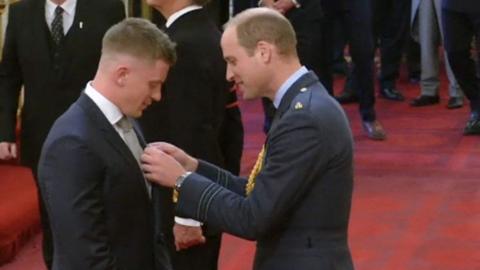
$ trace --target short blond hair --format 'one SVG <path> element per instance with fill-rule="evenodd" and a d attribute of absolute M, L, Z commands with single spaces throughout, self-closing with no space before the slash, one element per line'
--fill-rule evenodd
<path fill-rule="evenodd" d="M 169 37 L 154 24 L 147 20 L 139 18 L 128 18 L 112 26 L 106 33 L 103 38 L 102 47 L 102 56 L 106 56 L 116 54 L 126 54 L 140 59 L 153 61 L 158 60 L 163 60 L 172 66 L 176 61 L 175 43 L 171 41 Z"/>
<path fill-rule="evenodd" d="M 297 42 L 295 32 L 289 21 L 281 14 L 273 9 L 265 8 L 250 8 L 238 14 L 234 17 L 225 25 L 225 29 L 232 27 L 236 27 L 236 33 L 240 45 L 245 48 L 250 55 L 252 55 L 256 46 L 259 41 L 264 41 L 275 45 L 280 55 L 289 56 L 296 56 L 297 52 L 296 48 Z"/>

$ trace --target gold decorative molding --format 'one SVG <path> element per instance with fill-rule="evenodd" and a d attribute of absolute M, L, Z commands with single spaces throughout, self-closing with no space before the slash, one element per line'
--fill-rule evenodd
<path fill-rule="evenodd" d="M 152 8 L 145 3 L 145 1 L 142 1 L 142 6 L 141 10 L 142 9 L 141 14 L 143 18 L 151 20 L 152 18 Z"/>

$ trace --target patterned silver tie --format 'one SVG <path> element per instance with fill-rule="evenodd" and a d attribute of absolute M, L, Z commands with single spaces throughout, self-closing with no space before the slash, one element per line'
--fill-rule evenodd
<path fill-rule="evenodd" d="M 55 10 L 55 16 L 51 24 L 51 32 L 52 38 L 55 44 L 58 46 L 62 40 L 64 36 L 63 21 L 63 14 L 64 10 L 61 6 L 57 6 Z"/>
<path fill-rule="evenodd" d="M 128 119 L 128 117 L 123 116 L 116 124 L 122 131 L 123 135 L 123 139 L 137 161 L 137 162 L 140 166 L 140 158 L 143 152 L 143 150 L 140 144 L 137 136 L 134 129 L 133 130 L 133 126 L 132 122 Z M 149 195 L 151 195 L 151 187 L 150 183 L 146 180 L 145 181 L 146 185 Z"/>

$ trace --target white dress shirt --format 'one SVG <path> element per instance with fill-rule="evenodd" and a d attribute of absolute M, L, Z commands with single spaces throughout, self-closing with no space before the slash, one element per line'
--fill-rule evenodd
<path fill-rule="evenodd" d="M 192 6 L 188 6 L 172 14 L 167 20 L 165 24 L 166 28 L 169 28 L 173 23 L 175 21 L 180 17 L 185 14 L 194 10 L 197 10 L 202 8 L 201 6 L 197 5 L 190 5 Z"/>
<path fill-rule="evenodd" d="M 106 98 L 95 89 L 93 87 L 90 81 L 86 87 L 84 92 L 88 97 L 92 99 L 92 100 L 102 112 L 105 116 L 109 122 L 115 129 L 120 136 L 124 139 L 122 130 L 116 125 L 118 121 L 122 120 L 123 114 L 118 107 Z"/>
<path fill-rule="evenodd" d="M 66 0 L 63 4 L 59 5 L 63 8 L 64 11 L 62 15 L 63 15 L 63 25 L 64 35 L 66 35 L 71 27 L 73 23 L 74 19 L 77 0 Z M 58 5 L 54 3 L 49 0 L 45 0 L 45 16 L 47 24 L 50 30 L 51 30 L 51 25 L 54 19 L 55 15 L 55 10 Z"/>

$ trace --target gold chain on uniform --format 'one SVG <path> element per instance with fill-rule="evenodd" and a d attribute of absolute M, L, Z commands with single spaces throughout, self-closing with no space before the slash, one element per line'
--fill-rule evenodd
<path fill-rule="evenodd" d="M 246 192 L 247 196 L 251 193 L 255 185 L 256 178 L 263 166 L 265 155 L 265 145 L 263 145 L 261 151 L 258 156 L 255 164 L 249 176 L 246 187 Z"/>
<path fill-rule="evenodd" d="M 255 181 L 257 176 L 261 170 L 263 166 L 263 163 L 265 155 L 265 146 L 263 145 L 261 150 L 258 156 L 254 166 L 249 176 L 246 186 L 246 194 L 249 195 L 252 191 L 255 185 Z M 178 193 L 175 189 L 173 192 L 173 201 L 175 204 L 178 200 Z"/>
<path fill-rule="evenodd" d="M 174 203 L 177 203 L 178 201 L 178 195 L 179 197 L 178 191 L 174 189 L 173 192 L 173 194 L 172 199 Z"/>

